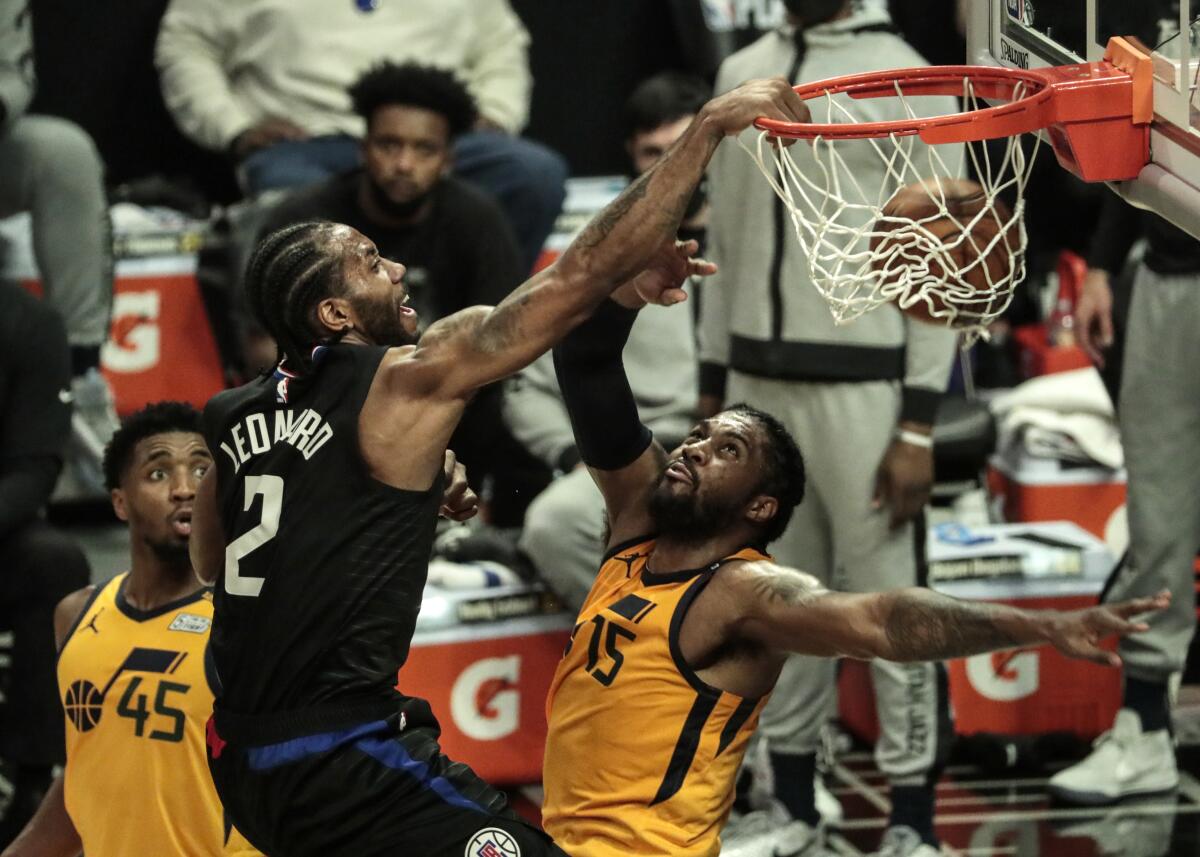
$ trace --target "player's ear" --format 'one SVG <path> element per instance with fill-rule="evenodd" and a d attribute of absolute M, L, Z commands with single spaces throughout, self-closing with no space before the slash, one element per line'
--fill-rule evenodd
<path fill-rule="evenodd" d="M 778 511 L 779 504 L 777 499 L 768 495 L 758 495 L 751 500 L 745 514 L 746 519 L 755 524 L 762 525 L 774 518 Z"/>
<path fill-rule="evenodd" d="M 121 488 L 111 489 L 110 498 L 114 512 L 119 519 L 126 522 L 129 521 L 125 494 Z"/>
<path fill-rule="evenodd" d="M 333 334 L 344 334 L 356 326 L 352 308 L 349 301 L 342 297 L 329 296 L 323 299 L 317 304 L 316 315 L 318 323 Z"/>

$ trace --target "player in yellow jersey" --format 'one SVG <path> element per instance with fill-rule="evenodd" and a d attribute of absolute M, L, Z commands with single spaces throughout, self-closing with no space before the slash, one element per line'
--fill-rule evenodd
<path fill-rule="evenodd" d="M 205 658 L 213 612 L 211 593 L 196 580 L 187 554 L 196 484 L 213 462 L 200 432 L 199 413 L 186 404 L 160 402 L 133 415 L 113 437 L 105 454 L 105 473 L 116 515 L 130 524 L 131 570 L 102 585 L 87 587 L 66 597 L 56 609 L 55 627 L 59 650 L 58 681 L 66 718 L 67 763 L 64 775 L 54 782 L 35 816 L 2 857 L 72 857 L 83 851 L 90 857 L 259 854 L 234 831 L 228 831 L 207 764 L 204 729 L 213 709 L 213 674 Z"/>
<path fill-rule="evenodd" d="M 635 282 L 622 287 L 555 349 L 555 365 L 580 452 L 605 498 L 611 528 L 608 551 L 548 693 L 543 819 L 546 830 L 571 857 L 717 855 L 720 830 L 732 805 L 735 775 L 750 735 L 788 652 L 905 661 L 946 659 L 1015 646 L 1051 644 L 1069 656 L 1115 665 L 1117 656 L 1098 647 L 1102 637 L 1146 630 L 1130 617 L 1166 606 L 1168 594 L 1072 612 L 1032 611 L 955 600 L 921 588 L 860 595 L 825 590 L 809 575 L 773 563 L 763 549 L 782 533 L 805 488 L 804 463 L 794 440 L 776 419 L 749 406 L 734 406 L 698 424 L 681 446 L 668 455 L 641 424 L 619 356 L 642 300 Z M 771 843 L 775 854 L 800 854 L 814 842 L 809 838 Z M 664 305 L 685 299 L 683 292 L 673 289 L 646 296 Z"/>

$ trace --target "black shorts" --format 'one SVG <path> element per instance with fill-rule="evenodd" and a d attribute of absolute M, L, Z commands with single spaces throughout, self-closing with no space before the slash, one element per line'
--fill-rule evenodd
<path fill-rule="evenodd" d="M 548 837 L 507 808 L 505 796 L 479 779 L 467 765 L 451 761 L 440 752 L 436 727 L 402 728 L 399 716 L 346 729 L 304 737 L 260 747 L 241 747 L 225 743 L 210 730 L 210 767 L 228 819 L 250 842 L 270 857 L 334 857 L 338 855 L 403 857 L 567 857 Z"/>

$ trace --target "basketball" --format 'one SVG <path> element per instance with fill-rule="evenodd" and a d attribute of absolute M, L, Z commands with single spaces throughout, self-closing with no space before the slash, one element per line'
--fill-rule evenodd
<path fill-rule="evenodd" d="M 903 186 L 886 202 L 871 234 L 872 267 L 880 274 L 882 288 L 893 286 L 903 290 L 892 299 L 904 312 L 923 321 L 968 328 L 979 323 L 980 319 L 1002 311 L 1012 288 L 996 289 L 1001 284 L 1008 286 L 1015 254 L 1021 246 L 1019 230 L 1007 205 L 997 197 L 990 201 L 983 187 L 972 180 L 944 178 Z M 929 292 L 922 287 L 933 283 L 938 287 Z"/>

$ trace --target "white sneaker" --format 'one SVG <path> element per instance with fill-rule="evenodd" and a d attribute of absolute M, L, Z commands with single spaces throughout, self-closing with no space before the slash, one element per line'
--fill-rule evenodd
<path fill-rule="evenodd" d="M 824 784 L 822 777 L 818 772 L 815 778 L 814 787 L 816 808 L 820 816 L 822 825 L 826 827 L 837 827 L 842 823 L 844 815 L 843 807 L 840 802 Z"/>
<path fill-rule="evenodd" d="M 794 820 L 779 801 L 772 799 L 762 808 L 736 817 L 732 816 L 722 832 L 721 857 L 817 857 L 824 854 L 823 837 L 820 830 L 798 820 Z"/>
<path fill-rule="evenodd" d="M 904 825 L 896 825 L 890 827 L 885 831 L 878 850 L 874 853 L 873 857 L 941 857 L 943 851 L 923 841 L 919 833 L 911 827 Z"/>
<path fill-rule="evenodd" d="M 1080 762 L 1059 772 L 1048 781 L 1048 790 L 1055 796 L 1067 802 L 1089 805 L 1107 804 L 1129 796 L 1166 792 L 1177 788 L 1179 780 L 1173 744 L 1167 729 L 1143 732 L 1137 712 L 1123 708 L 1118 711 L 1113 728 L 1098 738 L 1091 753 Z"/>

